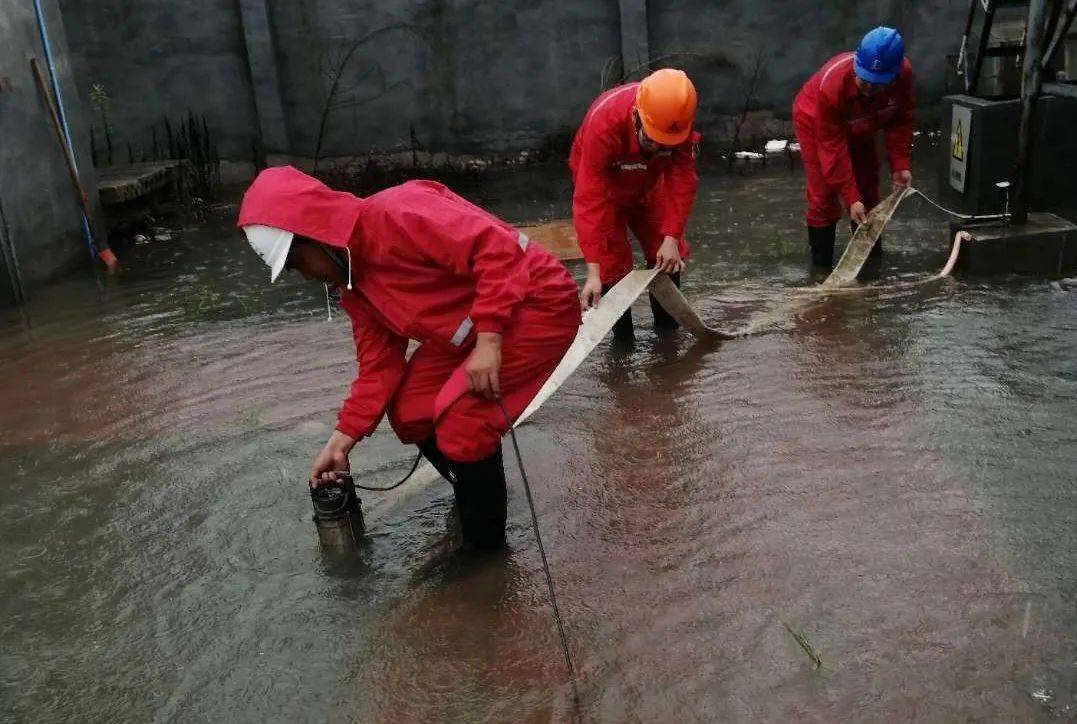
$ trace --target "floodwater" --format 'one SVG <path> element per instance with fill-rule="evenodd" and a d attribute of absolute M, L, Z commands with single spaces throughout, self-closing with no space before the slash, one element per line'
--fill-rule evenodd
<path fill-rule="evenodd" d="M 655 337 L 646 304 L 637 305 L 638 340 L 631 350 L 602 345 L 519 435 L 580 680 L 585 719 L 606 722 L 771 721 L 1052 721 L 1077 719 L 1077 298 L 1040 278 L 960 279 L 795 305 L 767 334 L 703 348 L 684 336 Z M 450 487 L 398 491 L 397 505 L 371 520 L 368 545 L 355 559 L 326 558 L 318 550 L 303 478 L 310 458 L 325 439 L 354 367 L 346 319 L 327 321 L 321 289 L 295 281 L 269 288 L 265 271 L 228 225 L 235 208 L 223 207 L 203 227 L 124 251 L 125 274 L 99 283 L 86 278 L 35 291 L 30 307 L 3 311 L 0 326 L 0 720 L 12 721 L 548 722 L 572 720 L 571 698 L 518 474 L 510 455 L 510 552 L 481 562 L 444 555 Z M 806 283 L 798 174 L 774 168 L 705 178 L 690 231 L 696 247 L 684 289 L 710 323 L 733 328 L 788 301 L 784 289 Z M 940 267 L 948 251 L 944 220 L 919 200 L 909 200 L 886 232 L 881 278 L 915 279 Z M 519 222 L 564 213 L 567 191 L 557 172 L 522 171 L 484 186 L 479 199 Z M 385 483 L 404 471 L 413 454 L 383 429 L 352 456 L 367 483 Z M 818 669 L 790 631 L 819 655 Z"/>

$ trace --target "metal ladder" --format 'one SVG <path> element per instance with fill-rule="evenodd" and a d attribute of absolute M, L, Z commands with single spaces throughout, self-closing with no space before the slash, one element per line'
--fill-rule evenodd
<path fill-rule="evenodd" d="M 1043 93 L 1077 98 L 1077 85 L 1057 82 L 1053 64 L 1077 13 L 1077 0 L 971 0 L 957 66 L 958 72 L 964 74 L 967 94 L 975 96 L 984 59 L 991 53 L 1004 54 L 1017 54 L 1021 55 L 1022 75 L 1020 98 L 1021 104 L 1017 156 L 1012 178 L 1011 207 L 1011 224 L 1025 224 L 1028 217 L 1028 190 L 1031 180 L 1031 163 L 1034 138 L 1034 115 L 1037 101 Z M 1022 42 L 1017 45 L 988 49 L 996 11 L 1003 7 L 1027 7 L 1027 18 Z M 968 43 L 977 13 L 977 4 L 983 9 L 984 18 L 972 71 L 968 72 Z"/>
<path fill-rule="evenodd" d="M 1036 35 L 1037 39 L 1047 43 L 1045 50 L 1042 44 L 1036 43 L 1041 50 L 1041 68 L 1050 69 L 1077 15 L 1077 0 L 970 0 L 968 12 L 957 63 L 957 73 L 964 77 L 965 93 L 976 96 L 981 77 L 984 60 L 990 57 L 1011 56 L 1023 56 L 1028 48 L 1029 32 L 1026 24 L 1023 42 L 1016 44 L 1002 44 L 991 46 L 991 35 L 997 11 L 1003 8 L 1025 8 L 1030 20 L 1035 13 L 1042 23 L 1043 36 Z M 982 8 L 983 19 L 975 54 L 972 58 L 972 68 L 969 70 L 969 43 L 978 13 L 977 6 Z"/>

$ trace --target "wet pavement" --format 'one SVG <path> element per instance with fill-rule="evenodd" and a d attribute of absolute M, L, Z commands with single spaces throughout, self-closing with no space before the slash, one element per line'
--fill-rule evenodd
<path fill-rule="evenodd" d="M 786 289 L 806 283 L 798 174 L 770 168 L 704 178 L 690 230 L 695 249 L 684 290 L 708 322 L 730 328 L 779 308 L 770 333 L 711 347 L 651 332 L 647 304 L 636 305 L 638 340 L 631 350 L 603 344 L 520 434 L 589 720 L 616 722 L 720 721 L 1063 721 L 1077 718 L 1077 297 L 1036 278 L 952 279 L 910 288 L 790 304 Z M 488 561 L 443 556 L 450 486 L 406 491 L 392 514 L 373 522 L 367 548 L 355 559 L 326 558 L 318 550 L 303 479 L 309 460 L 327 436 L 355 364 L 346 319 L 327 320 L 321 289 L 295 281 L 269 288 L 265 269 L 228 225 L 233 208 L 220 207 L 205 226 L 124 251 L 121 278 L 78 279 L 36 291 L 30 307 L 0 310 L 0 522 L 0 721 L 542 722 L 571 720 L 571 700 L 518 474 L 510 461 L 510 552 Z M 913 280 L 939 269 L 948 251 L 944 220 L 915 198 L 906 202 L 887 231 L 879 278 Z M 558 169 L 528 169 L 472 190 L 474 197 L 520 223 L 565 214 L 568 191 Z M 368 483 L 383 484 L 405 470 L 413 455 L 384 429 L 353 454 L 353 466 Z M 790 629 L 818 654 L 817 669 Z"/>

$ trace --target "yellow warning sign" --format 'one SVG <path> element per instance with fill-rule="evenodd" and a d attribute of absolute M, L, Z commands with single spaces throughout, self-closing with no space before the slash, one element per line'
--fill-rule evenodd
<path fill-rule="evenodd" d="M 967 166 L 971 155 L 972 149 L 970 144 L 971 138 L 970 132 L 973 120 L 971 108 L 959 105 L 953 104 L 951 127 L 953 131 L 951 138 L 950 185 L 955 190 L 961 193 L 965 192 Z"/>
<path fill-rule="evenodd" d="M 958 120 L 953 134 L 952 147 L 952 157 L 959 161 L 964 160 L 965 149 L 964 148 L 964 135 L 962 122 Z"/>

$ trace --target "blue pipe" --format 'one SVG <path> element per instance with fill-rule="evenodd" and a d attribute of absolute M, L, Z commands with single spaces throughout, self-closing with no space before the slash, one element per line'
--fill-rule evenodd
<path fill-rule="evenodd" d="M 34 6 L 38 27 L 44 50 L 50 80 L 67 146 L 64 152 L 68 154 L 77 177 L 78 173 L 77 157 L 74 152 L 74 145 L 65 110 L 54 64 L 52 51 L 45 25 L 44 15 L 40 0 L 34 0 Z M 80 204 L 81 226 L 91 260 L 95 258 L 95 247 L 88 217 L 84 208 Z"/>

